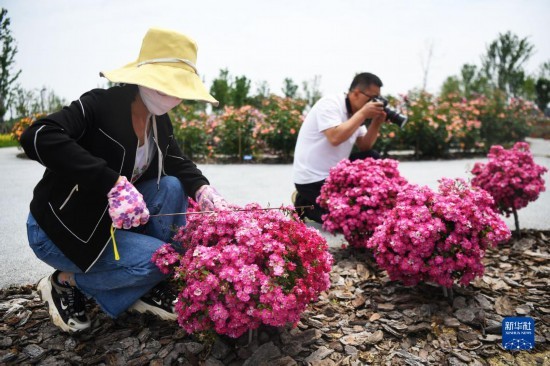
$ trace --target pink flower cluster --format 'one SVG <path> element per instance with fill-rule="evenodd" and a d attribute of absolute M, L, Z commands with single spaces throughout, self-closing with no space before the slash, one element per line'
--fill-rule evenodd
<path fill-rule="evenodd" d="M 367 159 L 353 161 L 343 160 L 330 170 L 330 174 L 322 188 L 318 202 L 320 206 L 327 209 L 329 213 L 323 216 L 323 226 L 326 231 L 343 233 L 350 245 L 356 247 L 364 247 L 377 226 L 385 221 L 385 216 L 394 206 L 397 195 L 408 182 L 400 175 L 398 169 L 398 161 L 390 159 L 384 159 L 376 160 L 368 157 Z"/>
<path fill-rule="evenodd" d="M 430 281 L 451 288 L 455 280 L 464 285 L 483 274 L 484 268 L 481 261 L 486 249 L 510 238 L 510 231 L 492 207 L 493 201 L 490 195 L 482 189 L 468 186 L 464 180 L 443 178 L 440 182 L 438 193 L 427 188 L 409 184 L 398 196 L 395 208 L 389 212 L 382 224 L 377 227 L 367 246 L 374 249 L 376 261 L 380 267 L 386 270 L 392 280 L 401 280 L 406 285 L 414 285 L 421 281 Z"/>
<path fill-rule="evenodd" d="M 297 322 L 308 304 L 316 300 L 319 294 L 330 287 L 329 274 L 333 262 L 326 241 L 316 230 L 305 226 L 295 214 L 287 216 L 282 211 L 270 210 L 259 210 L 260 205 L 250 204 L 244 207 L 247 211 L 221 211 L 211 215 L 189 215 L 187 226 L 180 228 L 174 239 L 182 244 L 186 252 L 180 256 L 168 245 L 161 247 L 152 259 L 164 273 L 171 273 L 180 290 L 176 310 L 180 326 L 190 333 L 213 329 L 219 334 L 238 337 L 248 330 L 257 328 L 261 323 L 276 326 Z M 291 208 L 281 207 L 288 213 Z"/>
<path fill-rule="evenodd" d="M 476 163 L 471 173 L 475 176 L 472 180 L 472 185 L 478 186 L 490 193 L 494 197 L 496 208 L 499 212 L 508 216 L 514 211 L 527 206 L 529 202 L 535 201 L 541 192 L 545 191 L 545 183 L 542 176 L 547 170 L 546 168 L 536 164 L 530 151 L 528 143 L 523 142 L 517 142 L 511 149 L 507 150 L 498 145 L 492 146 L 488 155 L 489 162 L 485 164 L 481 163 Z"/>

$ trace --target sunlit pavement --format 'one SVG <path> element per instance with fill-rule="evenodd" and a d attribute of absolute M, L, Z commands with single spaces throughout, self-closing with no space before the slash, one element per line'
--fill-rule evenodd
<path fill-rule="evenodd" d="M 20 151 L 16 148 L 0 148 L 0 208 L 3 215 L 0 220 L 0 288 L 12 284 L 34 283 L 43 276 L 51 272 L 51 268 L 36 259 L 28 244 L 25 225 L 33 189 L 43 173 L 43 167 L 36 162 L 15 157 Z M 246 165 L 198 165 L 204 174 L 223 196 L 230 202 L 241 205 L 251 202 L 257 202 L 264 206 L 277 207 L 283 204 L 287 205 L 291 203 L 290 198 L 294 188 L 292 181 L 292 166 L 287 165 L 244 164 Z M 438 179 L 442 177 L 459 178 L 471 178 L 469 172 L 476 161 L 482 161 L 486 159 L 466 159 L 464 160 L 412 162 L 400 162 L 400 170 L 403 176 L 411 182 L 436 188 Z M 518 212 L 521 228 L 550 230 L 550 174 L 544 175 L 547 191 L 542 193 L 538 200 Z M 532 139 L 531 148 L 537 163 L 550 169 L 550 141 Z M 342 236 L 336 236 L 323 232 L 331 246 L 340 246 L 343 241 Z M 509 227 L 513 228 L 513 218 L 506 218 Z M 318 224 L 309 225 L 321 229 Z"/>

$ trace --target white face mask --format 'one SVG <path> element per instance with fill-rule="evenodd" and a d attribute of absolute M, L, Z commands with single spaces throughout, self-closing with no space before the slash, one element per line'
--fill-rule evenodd
<path fill-rule="evenodd" d="M 156 90 L 141 86 L 138 86 L 141 98 L 143 101 L 149 112 L 155 115 L 162 115 L 166 113 L 179 104 L 183 100 L 178 98 L 162 94 Z"/>

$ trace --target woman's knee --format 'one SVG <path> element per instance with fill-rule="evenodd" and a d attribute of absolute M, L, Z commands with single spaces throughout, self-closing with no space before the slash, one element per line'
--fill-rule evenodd
<path fill-rule="evenodd" d="M 166 190 L 174 194 L 184 195 L 185 193 L 182 185 L 178 178 L 177 178 L 173 176 L 165 176 L 163 177 L 162 177 L 160 182 L 160 186 L 162 190 Z"/>
<path fill-rule="evenodd" d="M 130 267 L 126 267 L 126 271 L 132 276 L 136 279 L 136 283 L 156 283 L 166 278 L 166 275 L 161 272 L 160 270 L 150 259 L 144 258 L 144 261 L 134 266 Z"/>

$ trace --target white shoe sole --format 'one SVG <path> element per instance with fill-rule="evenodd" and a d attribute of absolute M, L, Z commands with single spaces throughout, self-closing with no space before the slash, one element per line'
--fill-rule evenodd
<path fill-rule="evenodd" d="M 142 300 L 138 300 L 130 307 L 129 311 L 134 311 L 140 313 L 150 313 L 164 320 L 174 321 L 177 320 L 177 315 L 173 313 L 168 312 L 162 309 L 149 305 Z"/>
<path fill-rule="evenodd" d="M 51 294 L 52 288 L 50 281 L 50 277 L 48 276 L 41 279 L 37 285 L 37 289 L 41 299 L 48 304 L 48 311 L 53 324 L 60 328 L 62 330 L 66 332 L 72 333 L 81 331 L 90 327 L 90 325 L 83 327 L 78 327 L 76 324 L 72 327 L 68 324 L 64 322 L 60 315 L 57 311 Z"/>

